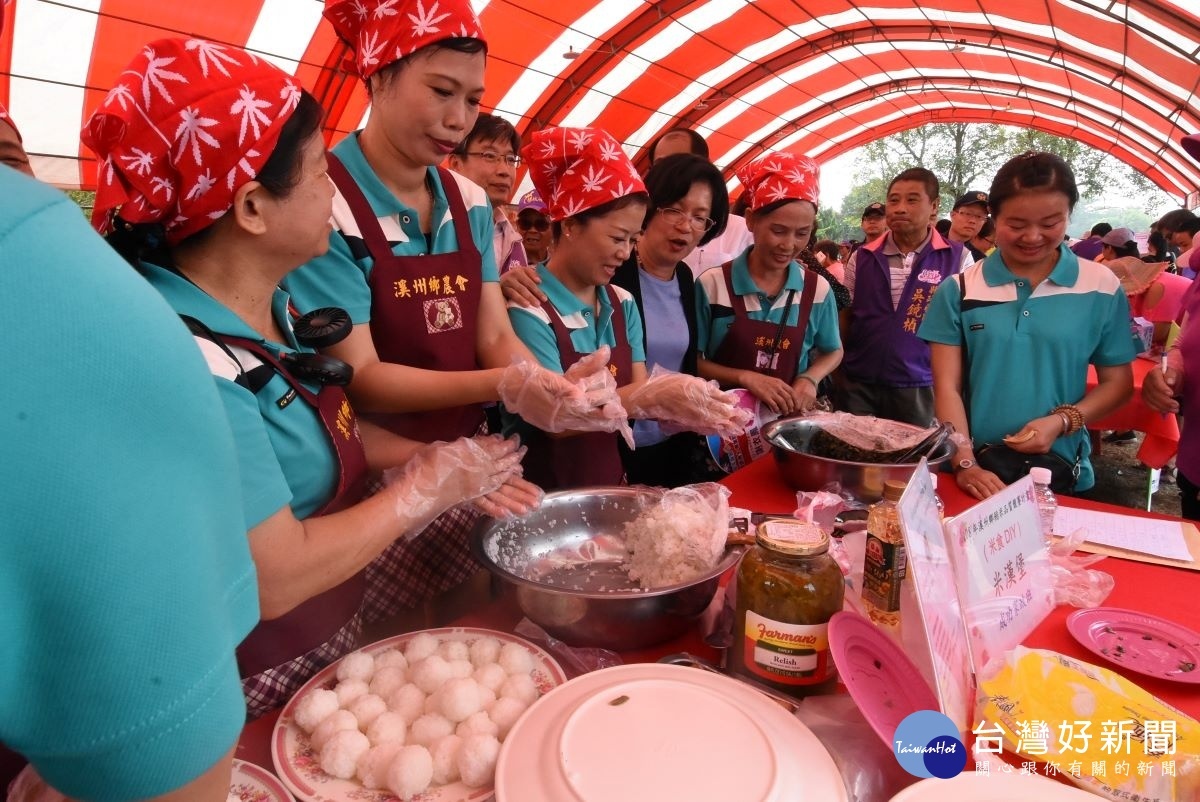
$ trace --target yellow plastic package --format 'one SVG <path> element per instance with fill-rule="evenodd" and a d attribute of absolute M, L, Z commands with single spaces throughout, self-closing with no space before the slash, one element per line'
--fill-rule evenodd
<path fill-rule="evenodd" d="M 1043 765 L 1038 773 L 1058 775 L 1106 799 L 1146 802 L 1200 802 L 1200 723 L 1110 670 L 1081 662 L 1055 652 L 1018 647 L 1008 654 L 1004 665 L 994 675 L 980 681 L 980 699 L 974 727 L 977 756 L 1002 749 Z"/>

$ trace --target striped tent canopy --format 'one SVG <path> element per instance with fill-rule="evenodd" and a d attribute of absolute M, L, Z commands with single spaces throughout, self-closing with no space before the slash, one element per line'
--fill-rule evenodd
<path fill-rule="evenodd" d="M 767 149 L 787 149 L 825 161 L 880 137 L 931 122 L 986 122 L 1028 127 L 1079 140 L 1123 160 L 1188 207 L 1200 205 L 1200 169 L 1177 144 L 1181 135 L 1200 131 L 1200 0 L 749 0 L 474 0 L 490 44 L 484 106 L 512 120 L 524 137 L 548 124 L 603 127 L 644 167 L 646 145 L 671 126 L 694 126 L 708 138 L 713 158 L 731 178 L 738 166 Z M 198 36 L 250 49 L 298 76 L 329 111 L 327 135 L 331 142 L 360 127 L 369 109 L 362 83 L 340 68 L 348 52 L 322 17 L 319 0 L 11 0 L 0 42 L 0 98 L 19 124 L 39 176 L 63 187 L 90 187 L 94 184 L 95 161 L 78 143 L 78 130 L 138 47 L 151 39 L 173 35 Z"/>

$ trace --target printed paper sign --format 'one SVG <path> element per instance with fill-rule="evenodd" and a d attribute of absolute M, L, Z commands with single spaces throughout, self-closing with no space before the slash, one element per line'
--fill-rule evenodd
<path fill-rule="evenodd" d="M 1042 532 L 1031 480 L 1027 475 L 1001 492 L 982 501 L 960 515 L 945 522 L 946 541 L 966 622 L 973 664 L 977 675 L 986 676 L 985 667 L 1022 642 L 1045 618 L 1053 608 L 1053 579 L 1048 549 Z"/>
<path fill-rule="evenodd" d="M 940 515 L 936 503 L 934 482 L 922 458 L 898 504 L 899 518 L 908 554 L 908 570 L 918 603 L 920 618 L 931 660 L 933 679 L 942 712 L 953 722 L 963 737 L 971 726 L 970 717 L 974 691 L 966 626 L 957 595 L 954 572 L 948 556 Z M 917 625 L 910 616 L 904 619 L 904 628 Z"/>

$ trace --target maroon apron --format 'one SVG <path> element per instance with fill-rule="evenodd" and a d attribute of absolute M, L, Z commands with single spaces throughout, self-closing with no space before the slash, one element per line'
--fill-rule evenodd
<path fill-rule="evenodd" d="M 377 354 L 382 361 L 439 371 L 477 371 L 476 342 L 482 281 L 481 256 L 472 239 L 468 216 L 454 177 L 449 171 L 438 168 L 456 232 L 458 251 L 449 253 L 395 256 L 366 197 L 340 160 L 331 153 L 327 154 L 330 176 L 349 206 L 373 262 L 369 281 L 372 297 L 370 329 Z M 365 417 L 395 433 L 421 442 L 446 441 L 477 434 L 484 419 L 483 405 L 475 404 L 422 412 L 374 414 Z"/>
<path fill-rule="evenodd" d="M 597 485 L 616 485 L 622 483 L 624 471 L 617 445 L 618 434 L 607 432 L 586 432 L 567 437 L 555 438 L 540 430 L 535 429 L 528 433 L 522 432 L 522 440 L 528 450 L 523 462 L 525 478 L 547 491 Z M 615 290 L 604 285 L 596 290 L 607 292 L 613 311 L 611 319 L 616 344 L 611 350 L 610 368 L 619 388 L 632 382 L 632 351 L 628 340 L 624 310 Z M 587 354 L 578 353 L 571 340 L 570 330 L 565 326 L 549 300 L 542 303 L 555 335 L 561 363 L 564 372 Z"/>
<path fill-rule="evenodd" d="M 241 677 L 249 677 L 288 662 L 320 646 L 330 639 L 358 613 L 363 599 L 364 579 L 362 570 L 339 585 L 305 601 L 279 618 L 260 622 L 237 648 L 237 658 Z M 315 394 L 293 377 L 275 355 L 253 340 L 218 335 L 223 343 L 247 350 L 275 369 L 302 400 L 316 410 L 334 448 L 338 464 L 338 481 L 336 490 L 328 502 L 312 515 L 317 516 L 339 512 L 364 498 L 367 464 L 354 413 L 342 387 L 327 385 Z"/>
<path fill-rule="evenodd" d="M 721 267 L 734 314 L 734 320 L 728 332 L 712 358 L 714 362 L 727 367 L 752 370 L 781 380 L 789 384 L 795 380 L 816 290 L 816 273 L 804 270 L 804 286 L 796 325 L 790 326 L 782 322 L 759 321 L 749 318 L 743 298 L 735 292 L 732 280 L 732 262 L 727 262 Z M 795 291 L 791 290 L 788 296 L 782 321 L 786 321 L 787 313 L 791 306 Z"/>

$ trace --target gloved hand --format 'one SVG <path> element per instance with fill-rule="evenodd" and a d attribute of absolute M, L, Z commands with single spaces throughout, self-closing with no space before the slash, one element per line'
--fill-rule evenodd
<path fill-rule="evenodd" d="M 656 419 L 667 427 L 705 434 L 732 436 L 743 434 L 753 417 L 751 412 L 737 405 L 735 396 L 720 389 L 716 381 L 707 381 L 697 377 L 668 371 L 656 366 L 648 379 L 628 395 L 627 402 L 633 417 Z"/>
<path fill-rule="evenodd" d="M 497 434 L 429 444 L 415 453 L 405 465 L 385 471 L 383 478 L 388 492 L 392 494 L 398 516 L 405 524 L 407 536 L 413 537 L 444 511 L 460 504 L 494 494 L 503 487 L 518 482 L 522 488 L 528 486 L 520 478 L 522 474 L 521 460 L 525 452 L 516 439 L 505 439 Z"/>
<path fill-rule="evenodd" d="M 597 351 L 582 358 L 560 376 L 528 360 L 517 361 L 504 370 L 498 386 L 500 398 L 509 412 L 515 413 L 532 426 L 546 432 L 583 431 L 619 432 L 632 445 L 632 433 L 628 423 L 628 416 L 617 393 L 616 382 L 608 368 L 609 347 L 603 346 Z"/>

